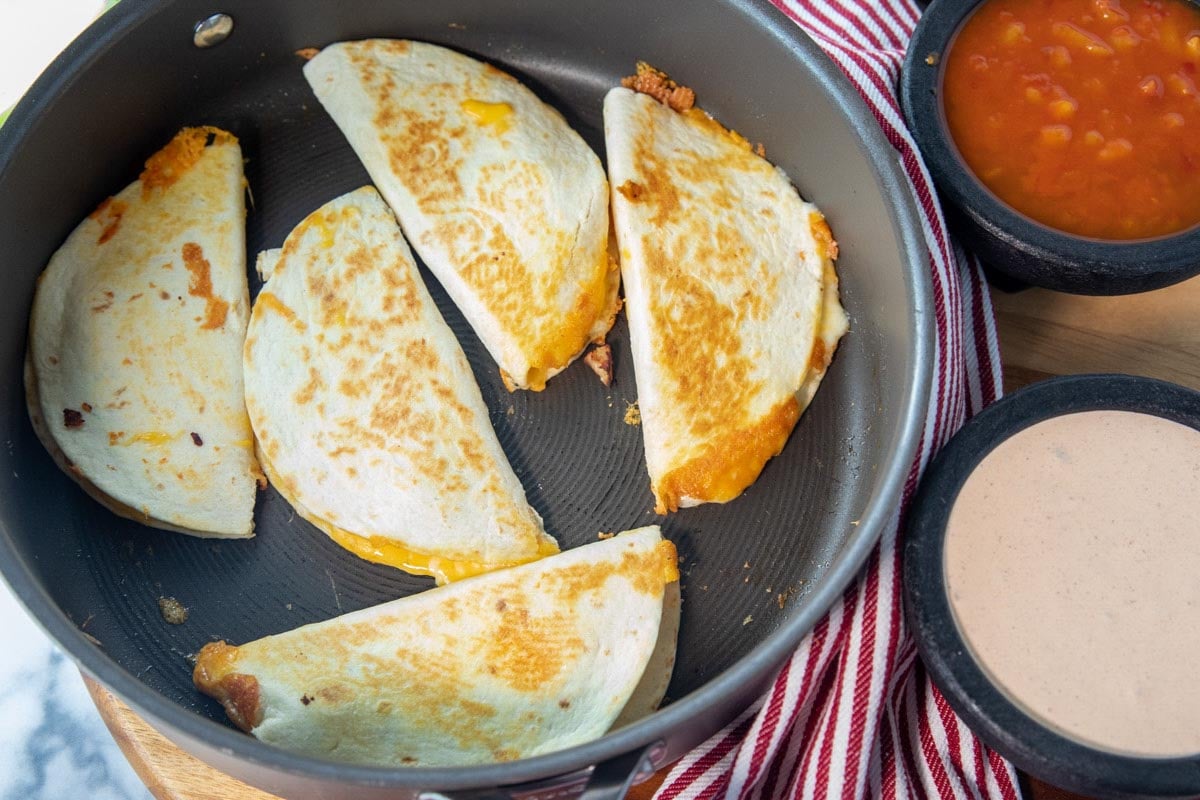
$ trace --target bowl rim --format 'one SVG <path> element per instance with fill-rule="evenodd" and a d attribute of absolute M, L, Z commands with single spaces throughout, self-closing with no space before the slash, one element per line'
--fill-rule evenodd
<path fill-rule="evenodd" d="M 986 675 L 969 650 L 950 609 L 943 568 L 945 528 L 956 497 L 971 473 L 995 447 L 1036 423 L 1068 414 L 1094 410 L 1122 410 L 1151 414 L 1200 429 L 1200 392 L 1168 382 L 1123 374 L 1088 374 L 1053 378 L 1030 385 L 994 403 L 967 423 L 935 458 L 918 489 L 907 525 L 902 567 L 906 619 L 929 674 L 954 711 L 988 745 L 1022 769 L 1066 790 L 1102 797 L 1185 797 L 1200 793 L 1200 753 L 1174 757 L 1138 757 L 1090 747 L 1049 728 L 1019 708 Z"/>
<path fill-rule="evenodd" d="M 667 739 L 671 734 L 689 730 L 747 686 L 772 675 L 854 579 L 887 525 L 891 525 L 920 443 L 932 384 L 935 313 L 927 250 L 915 196 L 892 145 L 849 79 L 804 31 L 766 0 L 717 0 L 743 14 L 767 36 L 783 44 L 824 93 L 837 101 L 889 208 L 906 289 L 907 331 L 911 344 L 912 367 L 897 404 L 899 421 L 890 446 L 891 460 L 882 464 L 864 515 L 804 607 L 735 664 L 690 694 L 644 719 L 592 741 L 560 751 L 507 763 L 465 767 L 373 767 L 319 759 L 285 751 L 191 711 L 149 688 L 96 647 L 58 607 L 16 551 L 0 519 L 0 573 L 37 624 L 84 670 L 172 739 L 197 742 L 243 764 L 306 779 L 372 788 L 464 789 L 515 784 L 570 774 Z M 48 67 L 16 106 L 0 132 L 0 176 L 20 153 L 29 129 L 53 106 L 75 78 L 125 37 L 179 0 L 120 4 L 103 14 Z"/>
<path fill-rule="evenodd" d="M 1183 230 L 1153 238 L 1126 240 L 1107 240 L 1067 233 L 1036 221 L 1001 200 L 968 168 L 948 130 L 941 100 L 941 89 L 947 54 L 961 26 L 985 0 L 934 0 L 923 13 L 910 41 L 901 70 L 900 97 L 903 115 L 942 197 L 983 234 L 999 240 L 1022 256 L 1022 265 L 995 263 L 991 266 L 1030 283 L 1054 289 L 1092 294 L 1117 294 L 1158 288 L 1200 273 L 1200 223 Z M 1200 0 L 1182 0 L 1199 7 Z"/>

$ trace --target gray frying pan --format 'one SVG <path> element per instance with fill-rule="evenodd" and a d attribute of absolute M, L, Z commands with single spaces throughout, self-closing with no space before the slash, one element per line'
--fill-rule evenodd
<path fill-rule="evenodd" d="M 0 130 L 0 265 L 4 278 L 0 365 L 0 569 L 34 616 L 78 662 L 183 748 L 250 783 L 289 798 L 367 798 L 512 796 L 533 786 L 588 788 L 590 797 L 618 797 L 631 780 L 685 753 L 745 708 L 768 686 L 774 671 L 852 579 L 894 512 L 920 432 L 932 368 L 930 289 L 916 210 L 894 153 L 848 82 L 794 24 L 765 2 L 632 0 L 590 3 L 372 0 L 126 0 L 98 21 L 53 64 Z M 296 516 L 272 489 L 260 494 L 253 540 L 217 542 L 152 530 L 110 515 L 58 471 L 35 438 L 25 412 L 21 368 L 35 278 L 69 231 L 103 199 L 136 177 L 142 162 L 184 124 L 217 124 L 240 136 L 255 204 L 247 219 L 249 255 L 279 245 L 295 223 L 321 204 L 369 179 L 302 79 L 298 49 L 367 36 L 413 37 L 454 47 L 510 70 L 553 106 L 603 155 L 600 99 L 643 58 L 695 88 L 701 105 L 756 143 L 824 210 L 840 243 L 843 300 L 853 322 L 822 388 L 783 452 L 741 499 L 655 518 L 638 428 L 623 423 L 624 409 L 637 398 L 624 321 L 613 331 L 616 383 L 608 390 L 578 363 L 539 393 L 506 393 L 487 354 L 431 275 L 423 276 L 470 359 L 500 439 L 532 503 L 566 549 L 595 540 L 596 534 L 660 521 L 682 556 L 683 617 L 674 676 L 664 709 L 637 724 L 567 751 L 506 764 L 465 769 L 374 769 L 298 757 L 242 735 L 191 685 L 188 656 L 213 637 L 241 642 L 427 589 L 432 582 L 358 560 Z M 174 596 L 191 610 L 185 625 L 169 626 L 157 611 L 160 596 Z"/>

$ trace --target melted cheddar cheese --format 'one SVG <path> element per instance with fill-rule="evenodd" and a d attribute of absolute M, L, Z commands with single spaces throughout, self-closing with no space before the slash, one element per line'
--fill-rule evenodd
<path fill-rule="evenodd" d="M 677 510 L 684 499 L 723 503 L 735 498 L 756 480 L 768 460 L 781 452 L 802 411 L 799 402 L 793 397 L 783 402 L 756 424 L 720 436 L 702 452 L 682 465 L 666 473 L 653 488 L 657 501 L 655 511 L 659 515 Z"/>
<path fill-rule="evenodd" d="M 536 557 L 522 561 L 486 564 L 467 561 L 460 561 L 418 552 L 405 547 L 392 540 L 382 537 L 357 535 L 327 523 L 316 523 L 338 544 L 361 558 L 374 563 L 380 563 L 400 569 L 411 574 L 431 576 L 440 585 L 496 570 L 534 561 L 558 553 L 558 548 L 542 543 Z"/>
<path fill-rule="evenodd" d="M 508 130 L 512 123 L 513 108 L 508 102 L 489 102 L 473 99 L 469 99 L 462 102 L 460 106 L 465 113 L 480 124 L 490 126 L 498 133 L 503 133 Z"/>

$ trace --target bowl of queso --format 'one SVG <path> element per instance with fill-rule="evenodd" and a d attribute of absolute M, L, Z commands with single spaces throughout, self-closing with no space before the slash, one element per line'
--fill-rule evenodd
<path fill-rule="evenodd" d="M 926 10 L 912 38 L 901 77 L 901 99 L 905 118 L 936 182 L 948 220 L 962 239 L 995 269 L 1023 283 L 1080 294 L 1123 294 L 1163 287 L 1200 273 L 1200 0 L 936 0 Z"/>

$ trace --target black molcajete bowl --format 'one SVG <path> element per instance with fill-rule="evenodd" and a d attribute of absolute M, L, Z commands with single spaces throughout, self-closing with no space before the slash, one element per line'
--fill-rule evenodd
<path fill-rule="evenodd" d="M 1125 241 L 1101 240 L 1064 233 L 1034 221 L 1000 200 L 974 175 L 960 155 L 948 131 L 941 99 L 944 58 L 957 31 L 979 4 L 976 0 L 937 0 L 928 6 L 911 39 L 901 77 L 900 92 L 904 116 L 937 186 L 947 218 L 964 243 L 980 255 L 988 265 L 1024 283 L 1076 294 L 1111 295 L 1141 292 L 1173 284 L 1200 273 L 1200 225 L 1165 237 Z"/>
<path fill-rule="evenodd" d="M 1152 414 L 1200 429 L 1200 393 L 1178 385 L 1126 375 L 1085 375 L 1051 379 L 1028 387 L 995 403 L 964 426 L 939 454 L 922 480 L 908 523 L 903 569 L 906 616 L 931 677 L 956 712 L 981 739 L 1024 771 L 1055 785 L 1093 798 L 1190 798 L 1200 796 L 1200 755 L 1170 758 L 1132 757 L 1096 749 L 1051 730 L 1019 709 L 987 676 L 969 650 L 955 622 L 947 594 L 944 565 L 944 537 L 951 510 L 964 483 L 985 456 L 1005 440 L 1036 423 L 1060 415 L 1093 410 L 1122 410 Z"/>

